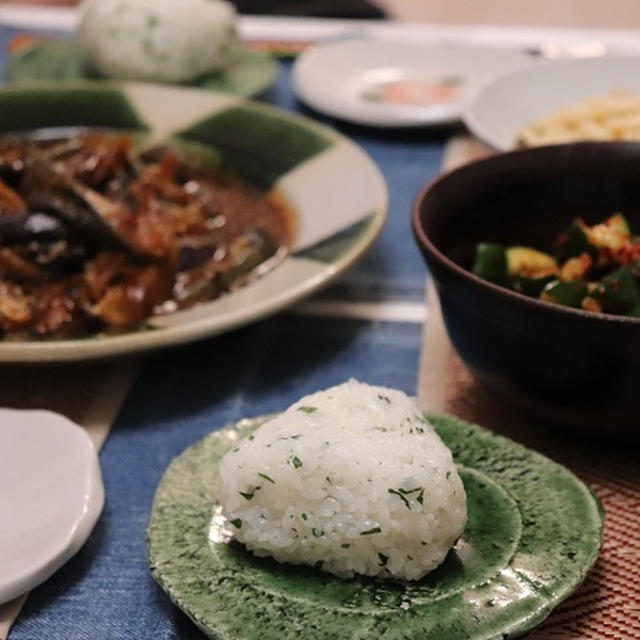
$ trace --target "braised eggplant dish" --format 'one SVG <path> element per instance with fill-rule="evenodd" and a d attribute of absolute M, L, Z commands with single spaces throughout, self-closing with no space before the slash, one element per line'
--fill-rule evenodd
<path fill-rule="evenodd" d="M 632 236 L 627 220 L 621 213 L 617 213 L 590 227 L 581 219 L 576 219 L 556 238 L 550 253 L 527 246 L 507 246 L 491 243 L 477 244 L 473 272 L 484 279 L 545 301 L 594 312 L 640 317 L 640 238 Z"/>
<path fill-rule="evenodd" d="M 47 141 L 7 139 L 0 142 L 0 328 L 5 339 L 78 337 L 97 332 L 122 332 L 142 327 L 149 316 L 174 312 L 211 299 L 240 286 L 276 265 L 286 254 L 292 238 L 292 218 L 285 204 L 277 196 L 264 194 L 230 174 L 214 171 L 174 148 L 160 147 L 137 152 L 130 136 L 90 131 L 70 137 Z"/>

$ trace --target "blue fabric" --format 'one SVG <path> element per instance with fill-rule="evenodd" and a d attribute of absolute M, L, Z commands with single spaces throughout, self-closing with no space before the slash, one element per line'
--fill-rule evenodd
<path fill-rule="evenodd" d="M 354 377 L 364 381 L 396 387 L 411 393 L 415 391 L 417 363 L 422 328 L 416 324 L 299 317 L 285 313 L 240 330 L 190 346 L 149 356 L 100 456 L 107 496 L 105 509 L 86 546 L 64 567 L 31 594 L 11 634 L 11 640 L 199 639 L 204 637 L 171 602 L 151 578 L 146 564 L 145 531 L 154 491 L 167 464 L 187 446 L 214 429 L 239 418 L 280 410 L 302 395 Z M 410 206 L 420 186 L 438 172 L 446 132 L 432 130 L 383 132 L 326 121 L 359 143 L 381 168 L 390 192 L 389 221 L 378 243 L 357 268 L 345 276 L 331 294 L 358 300 L 422 301 L 424 293 L 425 269 L 410 232 Z M 291 94 L 290 64 L 284 64 L 277 82 L 265 99 L 287 109 L 306 113 Z M 4 51 L 13 30 L 0 28 L 0 51 Z"/>

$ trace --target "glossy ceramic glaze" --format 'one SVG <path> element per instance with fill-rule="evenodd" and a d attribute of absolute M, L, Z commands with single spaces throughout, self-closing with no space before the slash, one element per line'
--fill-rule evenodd
<path fill-rule="evenodd" d="M 291 207 L 295 220 L 295 235 L 290 255 L 275 268 L 252 283 L 219 298 L 173 314 L 149 318 L 146 330 L 115 335 L 101 335 L 69 340 L 0 341 L 0 362 L 55 362 L 114 356 L 174 345 L 217 334 L 274 313 L 327 285 L 364 255 L 381 230 L 387 211 L 387 190 L 379 169 L 360 148 L 328 127 L 272 107 L 226 94 L 196 89 L 139 83 L 62 82 L 54 84 L 39 83 L 0 90 L 0 136 L 37 129 L 60 135 L 86 126 L 130 131 L 141 144 L 170 143 L 188 147 L 190 143 L 204 144 L 225 169 L 232 171 L 257 188 L 283 198 Z"/>
<path fill-rule="evenodd" d="M 483 241 L 547 248 L 572 219 L 579 216 L 592 224 L 621 209 L 629 219 L 633 231 L 640 231 L 640 191 L 637 180 L 640 163 L 640 143 L 581 143 L 514 152 L 471 163 L 429 184 L 416 199 L 413 215 L 413 226 L 417 241 L 436 283 L 449 336 L 460 356 L 478 378 L 499 393 L 499 400 L 517 404 L 551 422 L 609 434 L 617 431 L 640 435 L 640 405 L 637 401 L 637 391 L 640 386 L 640 319 L 591 313 L 543 302 L 481 280 L 470 272 L 476 243 Z"/>
<path fill-rule="evenodd" d="M 244 421 L 213 433 L 189 448 L 169 466 L 156 493 L 148 530 L 148 549 L 151 572 L 170 597 L 209 637 L 224 640 L 341 640 L 345 638 L 402 640 L 474 640 L 510 637 L 524 633 L 544 619 L 554 607 L 577 587 L 597 558 L 601 543 L 603 516 L 599 502 L 581 482 L 567 470 L 536 453 L 481 428 L 443 415 L 430 415 L 431 420 L 446 444 L 451 447 L 468 495 L 469 522 L 463 536 L 440 567 L 418 582 L 383 582 L 367 578 L 344 580 L 311 568 L 279 564 L 270 559 L 257 559 L 240 545 L 222 541 L 218 504 L 218 465 L 223 455 L 241 438 L 251 433 L 265 418 Z"/>
<path fill-rule="evenodd" d="M 97 455 L 91 441 L 83 429 L 62 416 L 46 411 L 28 411 L 0 409 L 0 604 L 25 593 L 45 580 L 79 550 L 91 532 L 101 512 L 104 501 L 104 492 Z"/>

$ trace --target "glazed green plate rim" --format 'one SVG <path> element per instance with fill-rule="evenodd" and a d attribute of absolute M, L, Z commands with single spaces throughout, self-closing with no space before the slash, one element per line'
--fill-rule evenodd
<path fill-rule="evenodd" d="M 101 80 L 110 81 L 106 78 L 93 78 L 84 70 L 80 69 L 79 55 L 75 39 L 39 39 L 23 49 L 9 55 L 7 66 L 7 75 L 10 82 L 21 83 L 39 80 Z M 215 74 L 210 74 L 196 81 L 184 83 L 184 86 L 231 93 L 246 98 L 262 94 L 274 83 L 279 69 L 277 61 L 269 54 L 242 46 L 239 52 L 238 59 L 227 69 Z M 65 75 L 63 71 L 58 75 L 42 71 L 35 73 L 29 73 L 29 56 L 43 52 L 45 56 L 52 42 L 54 46 L 63 46 L 66 50 L 66 54 L 71 57 L 72 64 L 77 68 L 72 75 Z"/>
<path fill-rule="evenodd" d="M 470 504 L 470 522 L 460 545 L 463 550 L 467 538 L 473 547 L 472 502 L 483 503 L 486 490 L 495 485 L 509 497 L 504 506 L 516 509 L 521 521 L 513 548 L 492 568 L 493 577 L 471 573 L 466 567 L 434 571 L 431 584 L 401 587 L 406 590 L 396 603 L 394 590 L 364 577 L 356 586 L 310 568 L 300 569 L 255 558 L 242 549 L 209 540 L 216 490 L 217 461 L 239 440 L 263 423 L 269 416 L 243 420 L 206 436 L 174 459 L 165 472 L 155 494 L 147 532 L 148 561 L 152 575 L 173 602 L 209 637 L 224 640 L 252 640 L 256 638 L 339 638 L 339 631 L 331 635 L 333 620 L 358 640 L 381 637 L 408 640 L 449 639 L 486 640 L 521 635 L 542 622 L 551 611 L 578 587 L 596 561 L 602 544 L 604 513 L 600 501 L 583 482 L 564 467 L 535 452 L 483 428 L 443 414 L 432 413 L 427 415 L 452 452 L 464 478 Z M 335 591 L 352 589 L 355 595 L 346 610 L 330 595 L 322 602 L 311 596 L 311 590 L 321 593 L 327 584 Z M 287 628 L 298 620 L 314 622 L 301 637 L 301 629 Z M 479 479 L 479 499 L 469 493 L 474 475 Z M 250 632 L 253 618 L 260 620 L 259 633 Z M 234 619 L 247 610 L 246 626 Z M 242 593 L 250 592 L 250 600 L 234 593 L 236 585 Z M 359 592 L 374 593 L 373 599 L 359 598 Z M 451 584 L 438 593 L 438 581 L 447 582 Z M 543 488 L 545 493 L 541 501 L 534 492 Z M 482 489 L 482 477 L 490 481 Z"/>

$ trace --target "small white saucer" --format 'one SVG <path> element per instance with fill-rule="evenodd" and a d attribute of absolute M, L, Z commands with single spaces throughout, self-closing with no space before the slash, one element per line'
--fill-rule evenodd
<path fill-rule="evenodd" d="M 0 409 L 0 604 L 25 593 L 48 578 L 81 548 L 95 525 L 104 505 L 104 491 L 97 454 L 91 441 L 83 429 L 61 415 L 46 411 L 28 411 Z"/>
<path fill-rule="evenodd" d="M 301 101 L 320 112 L 344 120 L 360 124 L 382 127 L 408 127 L 451 123 L 460 119 L 465 105 L 486 82 L 505 71 L 532 63 L 532 58 L 518 51 L 495 48 L 414 44 L 362 39 L 353 39 L 311 46 L 297 58 L 293 71 L 294 90 Z"/>

